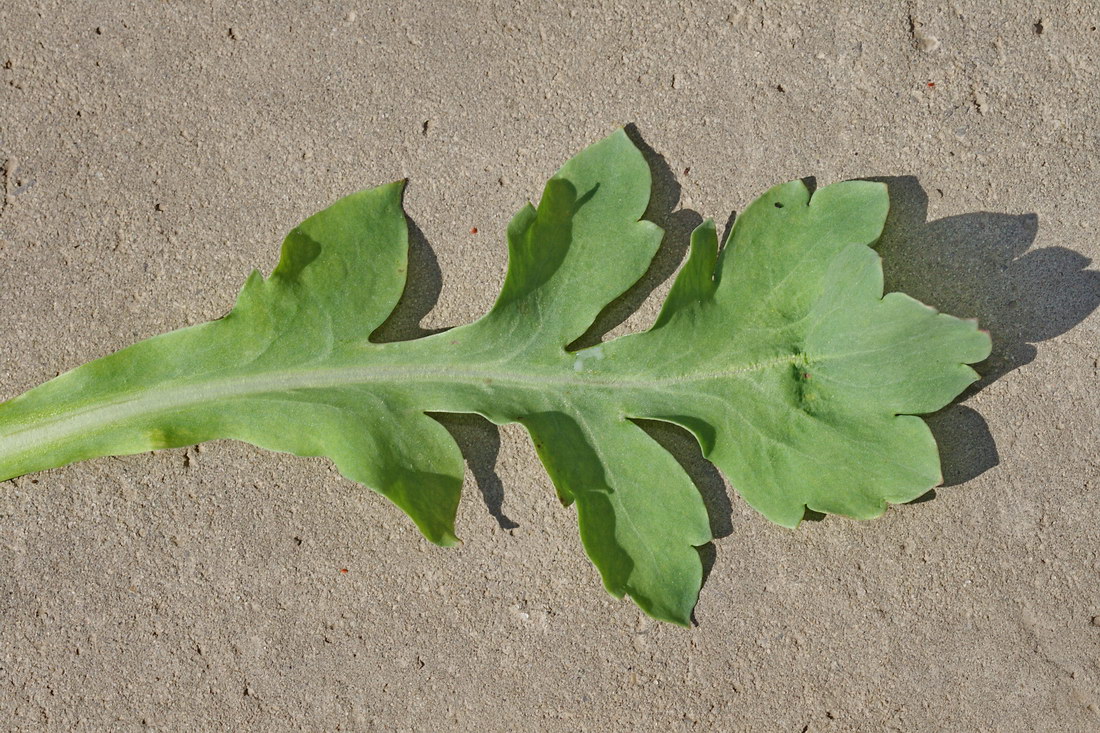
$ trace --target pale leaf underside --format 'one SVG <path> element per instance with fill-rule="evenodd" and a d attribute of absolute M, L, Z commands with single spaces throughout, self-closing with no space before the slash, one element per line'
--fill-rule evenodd
<path fill-rule="evenodd" d="M 428 412 L 478 413 L 499 424 L 517 422 L 527 428 L 563 503 L 576 505 L 583 544 L 612 595 L 630 595 L 649 615 L 687 624 L 702 582 L 698 547 L 711 539 L 706 507 L 681 465 L 631 419 L 662 420 L 687 428 L 748 504 L 779 524 L 795 527 L 809 509 L 859 518 L 877 517 L 888 504 L 913 500 L 941 481 L 937 448 L 920 415 L 943 407 L 977 377 L 967 365 L 987 357 L 990 339 L 971 322 L 942 315 L 902 294 L 882 295 L 881 266 L 871 246 L 882 230 L 888 206 L 886 188 L 877 182 L 844 182 L 810 193 L 800 181 L 774 187 L 744 211 L 721 250 L 710 220 L 693 233 L 690 252 L 653 328 L 574 353 L 566 351 L 608 303 L 642 277 L 659 245 L 662 230 L 642 218 L 651 194 L 649 166 L 622 130 L 578 154 L 549 181 L 537 208 L 526 205 L 508 227 L 509 271 L 496 305 L 475 323 L 413 341 L 374 344 L 368 338 L 391 313 L 406 283 L 407 233 L 400 182 L 353 194 L 305 221 L 287 236 L 279 264 L 268 279 L 254 271 L 227 317 L 158 336 L 68 372 L 0 406 L 0 480 L 104 455 L 124 455 L 227 437 L 298 455 L 327 455 L 345 476 L 388 496 L 437 544 L 451 544 L 463 473 L 461 454 L 450 435 Z"/>

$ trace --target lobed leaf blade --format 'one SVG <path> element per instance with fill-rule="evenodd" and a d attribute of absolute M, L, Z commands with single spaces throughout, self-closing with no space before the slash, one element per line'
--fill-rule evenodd
<path fill-rule="evenodd" d="M 650 172 L 641 154 L 622 130 L 576 155 L 550 180 L 538 205 L 523 207 L 508 227 L 509 268 L 501 294 L 490 312 L 474 323 L 414 341 L 376 344 L 368 339 L 396 305 L 405 281 L 408 227 L 401 205 L 404 181 L 354 194 L 307 219 L 287 236 L 278 265 L 268 279 L 253 272 L 226 318 L 159 336 L 87 364 L 0 405 L 0 479 L 103 455 L 120 455 L 220 438 L 238 439 L 269 449 L 331 458 L 343 475 L 388 497 L 411 517 L 430 542 L 451 545 L 464 468 L 454 439 L 427 412 L 470 412 L 525 425 L 563 503 L 576 506 L 583 545 L 613 596 L 630 595 L 645 613 L 687 626 L 703 572 L 697 548 L 710 539 L 706 506 L 680 464 L 631 420 L 659 419 L 686 427 L 749 504 L 780 525 L 796 526 L 809 509 L 859 518 L 878 516 L 888 504 L 909 501 L 940 481 L 937 448 L 920 415 L 942 407 L 977 377 L 968 365 L 989 355 L 989 338 L 972 323 L 940 314 L 899 293 L 883 296 L 880 260 L 870 247 L 881 233 L 889 202 L 883 185 L 853 180 L 810 192 L 798 181 L 774 187 L 744 211 L 720 251 L 713 221 L 706 221 L 693 233 L 690 252 L 652 329 L 576 352 L 565 351 L 608 304 L 644 274 L 660 242 L 661 231 L 642 217 L 650 196 Z"/>

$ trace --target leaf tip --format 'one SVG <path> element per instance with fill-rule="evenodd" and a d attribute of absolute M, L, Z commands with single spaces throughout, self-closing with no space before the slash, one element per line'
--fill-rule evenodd
<path fill-rule="evenodd" d="M 446 548 L 453 547 L 463 544 L 462 540 L 457 535 L 448 531 L 440 533 L 434 537 L 427 537 L 427 539 L 437 546 Z"/>
<path fill-rule="evenodd" d="M 403 202 L 403 198 L 409 181 L 409 177 L 404 177 L 387 184 L 385 184 L 379 188 L 386 189 L 392 189 L 394 198 L 396 198 L 398 202 Z"/>
<path fill-rule="evenodd" d="M 977 319 L 970 319 L 974 322 L 976 332 L 979 334 L 983 341 L 982 350 L 982 356 L 975 361 L 982 361 L 990 356 L 992 352 L 992 336 L 989 330 L 978 327 L 978 323 Z"/>
<path fill-rule="evenodd" d="M 631 597 L 646 614 L 659 621 L 670 623 L 683 628 L 690 628 L 694 625 L 692 616 L 697 600 L 697 595 L 687 606 L 675 607 L 658 607 L 648 603 L 644 603 L 632 595 Z"/>
<path fill-rule="evenodd" d="M 684 618 L 674 617 L 670 617 L 664 620 L 679 627 L 691 629 L 694 625 L 690 616 Z"/>

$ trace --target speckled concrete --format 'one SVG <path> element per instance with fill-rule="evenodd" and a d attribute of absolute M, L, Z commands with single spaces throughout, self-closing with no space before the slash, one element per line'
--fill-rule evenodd
<path fill-rule="evenodd" d="M 386 334 L 393 339 L 472 320 L 488 308 L 504 275 L 506 220 L 570 154 L 628 122 L 652 150 L 658 184 L 652 216 L 671 233 L 649 277 L 600 321 L 611 336 L 649 324 L 701 215 L 723 220 L 775 182 L 814 175 L 819 185 L 854 177 L 890 177 L 895 207 L 882 246 L 888 283 L 955 315 L 980 318 L 996 339 L 980 388 L 930 420 L 943 446 L 947 483 L 931 501 L 895 508 L 873 523 L 830 518 L 785 531 L 750 511 L 679 431 L 659 431 L 699 481 L 714 517 L 713 565 L 691 630 L 656 624 L 605 594 L 524 433 L 470 418 L 448 418 L 471 464 L 455 550 L 431 547 L 392 505 L 338 476 L 324 460 L 297 459 L 231 443 L 89 462 L 0 484 L 0 729 L 13 730 L 937 731 L 1088 731 L 1100 727 L 1099 461 L 1100 372 L 1098 238 L 1100 12 L 1093 3 L 867 3 L 843 10 L 818 2 L 407 3 L 2 2 L 0 6 L 0 400 L 143 337 L 223 315 L 251 266 L 272 267 L 282 233 L 343 193 L 409 176 L 407 207 L 417 226 L 409 294 Z"/>

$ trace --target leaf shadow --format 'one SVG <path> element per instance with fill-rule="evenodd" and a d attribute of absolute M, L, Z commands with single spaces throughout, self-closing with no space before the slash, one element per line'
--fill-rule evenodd
<path fill-rule="evenodd" d="M 732 507 L 722 475 L 712 463 L 703 456 L 700 446 L 694 435 L 680 426 L 664 421 L 631 418 L 632 422 L 636 424 L 676 459 L 698 489 L 708 512 L 712 536 L 717 539 L 729 536 L 732 532 Z"/>
<path fill-rule="evenodd" d="M 503 511 L 504 491 L 503 483 L 496 471 L 500 445 L 499 428 L 480 415 L 465 413 L 431 413 L 432 417 L 443 425 L 453 437 L 470 469 L 487 510 L 497 522 L 499 527 L 506 530 L 518 528 L 519 524 L 510 519 Z"/>
<path fill-rule="evenodd" d="M 408 261 L 406 271 L 406 282 L 401 296 L 396 306 L 381 326 L 373 332 L 370 341 L 380 343 L 412 340 L 448 330 L 447 328 L 425 329 L 419 325 L 435 306 L 442 290 L 442 275 L 437 256 L 422 231 L 406 213 L 408 228 Z"/>
<path fill-rule="evenodd" d="M 883 234 L 875 248 L 882 256 L 886 292 L 901 291 L 948 314 L 975 319 L 991 334 L 993 346 L 990 358 L 975 367 L 983 377 L 960 396 L 959 402 L 1035 358 L 1039 343 L 1073 329 L 1100 306 L 1100 271 L 1088 268 L 1090 259 L 1064 246 L 1032 248 L 1039 230 L 1038 215 L 977 212 L 927 221 L 928 195 L 914 176 L 872 178 L 888 185 L 891 208 Z M 983 416 L 957 402 L 925 418 L 940 445 L 945 486 L 959 485 L 978 476 L 999 463 L 998 450 Z"/>

